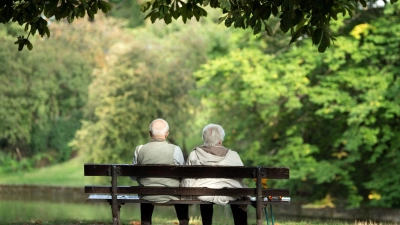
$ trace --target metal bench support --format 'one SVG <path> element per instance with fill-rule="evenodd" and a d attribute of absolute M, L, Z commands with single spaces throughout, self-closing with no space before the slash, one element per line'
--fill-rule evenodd
<path fill-rule="evenodd" d="M 121 204 L 120 206 L 117 202 L 117 179 L 118 173 L 116 164 L 111 166 L 111 170 L 112 182 L 111 180 L 112 186 L 112 199 L 111 204 L 113 220 L 113 225 L 120 225 L 120 210 Z"/>

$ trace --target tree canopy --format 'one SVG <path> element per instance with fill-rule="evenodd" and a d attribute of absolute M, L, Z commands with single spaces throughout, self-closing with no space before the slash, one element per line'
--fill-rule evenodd
<path fill-rule="evenodd" d="M 394 171 L 399 171 L 400 123 L 400 69 L 399 59 L 400 27 L 397 23 L 399 10 L 394 7 L 387 7 L 382 13 L 368 23 L 345 23 L 343 28 L 350 31 L 338 38 L 337 47 L 324 54 L 313 52 L 310 42 L 300 42 L 286 51 L 273 54 L 266 54 L 258 49 L 250 47 L 234 50 L 222 57 L 217 58 L 203 65 L 195 74 L 198 81 L 198 93 L 209 110 L 212 120 L 224 125 L 227 135 L 225 144 L 239 150 L 244 163 L 250 165 L 271 165 L 288 166 L 292 169 L 290 183 L 293 195 L 306 197 L 306 201 L 323 199 L 339 204 L 344 201 L 347 206 L 356 207 L 366 204 L 383 207 L 399 207 L 400 192 L 392 190 L 400 184 L 399 176 Z M 370 10 L 364 14 L 373 14 Z"/>
<path fill-rule="evenodd" d="M 269 22 L 272 17 L 280 18 L 279 29 L 285 33 L 290 31 L 291 43 L 303 38 L 311 38 L 312 43 L 318 46 L 318 52 L 324 52 L 335 39 L 329 28 L 332 19 L 337 20 L 339 14 L 353 16 L 354 12 L 362 8 L 374 7 L 379 3 L 386 3 L 386 0 L 321 0 L 317 1 L 309 0 L 302 1 L 298 0 L 240 0 L 236 1 L 222 0 L 154 0 L 143 3 L 141 7 L 142 12 L 150 11 L 145 18 L 149 18 L 153 23 L 157 20 L 162 20 L 168 24 L 181 17 L 184 23 L 194 17 L 197 21 L 202 17 L 207 16 L 206 6 L 219 9 L 223 12 L 219 22 L 224 22 L 226 27 L 245 28 L 250 27 L 255 35 L 264 30 L 270 37 L 275 31 Z M 92 20 L 99 11 L 107 13 L 112 9 L 112 3 L 117 3 L 122 0 L 2 0 L 0 4 L 0 23 L 15 22 L 24 27 L 28 37 L 19 36 L 15 44 L 17 44 L 20 51 L 26 46 L 30 50 L 34 47 L 28 39 L 30 35 L 35 35 L 37 31 L 40 36 L 51 36 L 48 27 L 48 19 L 53 18 L 57 20 L 66 19 L 71 23 L 76 18 L 81 18 L 87 15 Z M 390 3 L 394 3 L 398 0 L 390 0 Z"/>
<path fill-rule="evenodd" d="M 334 205 L 385 207 L 400 208 L 400 153 L 400 48 L 400 11 L 397 5 L 389 5 L 360 11 L 351 19 L 340 17 L 330 24 L 330 29 L 339 34 L 335 47 L 320 55 L 309 40 L 300 40 L 287 47 L 291 37 L 278 30 L 270 39 L 263 35 L 255 35 L 248 29 L 219 29 L 217 23 L 219 11 L 209 9 L 207 17 L 198 22 L 191 19 L 185 27 L 179 22 L 166 25 L 162 22 L 137 26 L 108 16 L 97 15 L 95 20 L 75 20 L 72 27 L 67 21 L 55 22 L 49 27 L 53 38 L 30 38 L 37 51 L 32 52 L 17 52 L 11 43 L 23 29 L 14 22 L 0 27 L 0 49 L 0 113 L 0 174 L 25 168 L 23 161 L 17 158 L 17 148 L 21 150 L 23 158 L 39 153 L 56 154 L 62 161 L 67 159 L 72 150 L 79 152 L 89 162 L 130 163 L 134 147 L 148 141 L 148 125 L 153 118 L 162 117 L 169 121 L 171 130 L 169 140 L 187 150 L 201 144 L 201 130 L 208 123 L 220 123 L 226 131 L 225 146 L 239 153 L 245 165 L 288 166 L 292 169 L 289 184 L 275 183 L 279 185 L 292 187 L 293 201 Z M 268 22 L 280 25 L 279 17 L 272 17 Z"/>

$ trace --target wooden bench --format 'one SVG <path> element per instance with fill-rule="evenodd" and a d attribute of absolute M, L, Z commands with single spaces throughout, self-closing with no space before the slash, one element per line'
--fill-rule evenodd
<path fill-rule="evenodd" d="M 289 179 L 289 169 L 282 167 L 257 167 L 245 166 L 241 167 L 221 166 L 185 166 L 163 165 L 142 165 L 120 164 L 84 164 L 84 176 L 111 176 L 111 186 L 99 186 L 91 185 L 85 186 L 85 193 L 91 193 L 86 202 L 106 202 L 110 204 L 112 209 L 113 225 L 120 225 L 120 209 L 121 205 L 129 203 L 151 203 L 138 197 L 137 195 L 146 194 L 189 196 L 251 196 L 248 199 L 231 201 L 229 204 L 240 204 L 251 205 L 256 208 L 256 225 L 262 225 L 262 208 L 266 205 L 273 205 L 290 204 L 289 189 L 282 189 L 262 188 L 261 178 L 276 179 Z M 167 187 L 133 186 L 118 186 L 117 183 L 118 176 L 151 177 L 180 178 L 248 178 L 257 179 L 255 188 L 228 188 L 220 189 L 185 187 Z M 196 200 L 179 200 L 175 201 L 170 201 L 165 204 L 212 204 L 212 203 Z"/>

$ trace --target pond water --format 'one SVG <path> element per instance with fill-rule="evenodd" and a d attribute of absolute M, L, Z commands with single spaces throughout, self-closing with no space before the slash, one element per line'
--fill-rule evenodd
<path fill-rule="evenodd" d="M 83 188 L 72 188 L 45 186 L 23 186 L 0 185 L 0 225 L 13 222 L 42 221 L 65 219 L 88 220 L 111 220 L 111 209 L 109 205 L 104 203 L 86 203 L 85 200 L 89 194 L 85 194 Z M 229 206 L 224 206 L 214 205 L 214 222 L 226 224 L 233 224 L 231 212 Z M 121 219 L 125 221 L 140 221 L 140 209 L 138 204 L 128 204 L 121 207 Z M 152 217 L 171 219 L 176 219 L 175 211 L 173 206 L 156 206 Z M 189 216 L 196 218 L 200 218 L 199 205 L 194 205 L 189 207 Z M 255 209 L 249 206 L 248 211 L 249 221 L 255 221 Z"/>

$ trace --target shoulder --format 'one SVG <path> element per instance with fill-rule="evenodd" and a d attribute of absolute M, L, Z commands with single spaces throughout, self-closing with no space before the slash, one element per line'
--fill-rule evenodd
<path fill-rule="evenodd" d="M 140 150 L 143 146 L 144 145 L 140 145 L 135 148 L 135 152 L 139 152 Z"/>
<path fill-rule="evenodd" d="M 239 155 L 236 151 L 230 150 L 229 150 L 226 156 L 227 159 L 236 165 L 241 166 L 243 166 L 243 163 Z"/>
<path fill-rule="evenodd" d="M 175 152 L 177 151 L 182 152 L 181 148 L 179 146 L 171 144 L 174 148 Z"/>
<path fill-rule="evenodd" d="M 238 153 L 237 152 L 230 149 L 228 149 L 227 155 L 235 156 L 240 157 Z"/>
<path fill-rule="evenodd" d="M 196 153 L 197 149 L 198 148 L 194 148 L 189 154 L 187 160 L 187 162 L 193 162 L 198 160 L 197 151 Z"/>

